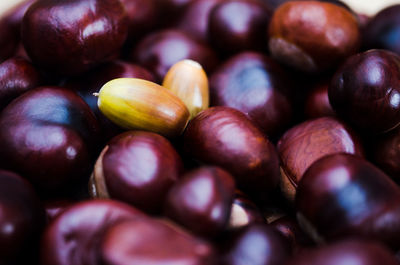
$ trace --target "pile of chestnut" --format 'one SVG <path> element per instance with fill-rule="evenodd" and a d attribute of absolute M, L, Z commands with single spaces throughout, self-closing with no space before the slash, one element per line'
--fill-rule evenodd
<path fill-rule="evenodd" d="M 340 1 L 212 0 L 26 0 L 3 16 L 0 24 L 0 265 L 297 265 L 400 265 L 400 5 L 390 6 L 372 17 L 357 13 Z"/>

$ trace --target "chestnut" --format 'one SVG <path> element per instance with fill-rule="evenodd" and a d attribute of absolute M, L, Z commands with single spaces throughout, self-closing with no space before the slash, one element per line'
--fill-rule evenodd
<path fill-rule="evenodd" d="M 45 213 L 37 195 L 29 182 L 18 175 L 12 172 L 0 170 L 0 206 L 1 210 L 0 227 L 0 264 L 28 264 L 26 263 L 18 263 L 25 258 L 33 258 L 29 253 L 37 251 L 35 246 L 38 244 L 40 235 L 45 223 Z"/>
<path fill-rule="evenodd" d="M 363 45 L 365 49 L 383 49 L 391 51 L 396 53 L 400 56 L 400 6 L 398 3 L 397 5 L 393 5 L 386 8 L 377 13 L 374 17 L 369 20 L 365 27 L 363 37 Z"/>
<path fill-rule="evenodd" d="M 350 11 L 340 6 L 330 3 L 314 1 L 290 1 L 283 4 L 276 9 L 271 20 L 269 27 L 269 48 L 272 56 L 281 62 L 304 72 L 315 73 L 327 70 L 336 66 L 349 56 L 357 52 L 360 44 L 360 32 L 357 19 Z"/>
<path fill-rule="evenodd" d="M 185 59 L 190 59 L 195 61 L 202 65 L 207 72 L 211 72 L 217 64 L 218 60 L 215 53 L 207 44 L 197 40 L 181 30 L 163 30 L 148 35 L 134 48 L 131 54 L 131 59 L 135 62 L 147 68 L 155 74 L 157 81 L 161 82 L 169 69 L 176 63 Z"/>
<path fill-rule="evenodd" d="M 289 201 L 293 203 L 298 184 L 304 173 L 315 161 L 324 156 L 331 154 L 344 152 L 363 156 L 364 152 L 359 138 L 347 125 L 335 118 L 331 117 L 323 117 L 317 119 L 306 121 L 290 129 L 282 136 L 277 145 L 278 152 L 282 161 L 281 170 L 282 175 L 281 186 L 282 192 Z"/>
<path fill-rule="evenodd" d="M 187 154 L 204 163 L 220 166 L 232 174 L 235 178 L 239 187 L 253 196 L 263 200 L 268 196 L 268 192 L 277 187 L 280 178 L 279 167 L 279 158 L 274 146 L 254 124 L 240 111 L 227 107 L 213 107 L 199 113 L 194 119 L 190 121 L 184 135 L 184 148 Z"/>
<path fill-rule="evenodd" d="M 398 264 L 392 253 L 384 247 L 376 242 L 353 239 L 347 239 L 347 240 L 336 242 L 333 244 L 320 247 L 319 248 L 300 252 L 299 254 L 294 256 L 286 265 L 331 265 L 346 264 L 369 265 L 383 264 L 388 265 L 394 265 Z"/>
<path fill-rule="evenodd" d="M 32 64 L 28 61 L 24 59 L 20 58 L 11 58 L 0 64 L 0 109 L 5 108 L 7 104 L 25 92 L 30 90 L 40 85 L 43 81 L 40 74 Z"/>
<path fill-rule="evenodd" d="M 337 71 L 331 81 L 328 91 L 329 100 L 336 113 L 342 118 L 360 131 L 365 134 L 371 134 L 389 131 L 399 125 L 400 121 L 400 57 L 392 52 L 381 50 L 371 50 L 350 57 Z"/>
<path fill-rule="evenodd" d="M 92 197 L 107 198 L 111 197 L 128 203 L 147 212 L 155 213 L 161 210 L 168 191 L 179 178 L 183 168 L 181 159 L 169 141 L 162 136 L 154 133 L 141 131 L 129 131 L 114 137 L 103 150 L 96 163 L 95 168 L 90 183 L 90 192 Z"/>
<path fill-rule="evenodd" d="M 31 181 L 37 188 L 46 193 L 58 195 L 76 181 L 82 181 L 90 169 L 91 157 L 96 143 L 96 139 L 99 131 L 98 124 L 95 117 L 85 102 L 74 91 L 58 87 L 39 87 L 23 94 L 10 103 L 0 114 L 0 140 L 3 146 L 0 150 L 1 164 L 6 168 L 14 170 Z"/>
<path fill-rule="evenodd" d="M 99 250 L 101 242 L 101 237 L 108 228 L 122 221 L 141 218 L 147 218 L 144 214 L 134 208 L 122 203 L 110 200 L 92 200 L 78 203 L 70 207 L 53 220 L 47 227 L 42 237 L 41 248 L 41 265 L 70 265 L 85 264 L 92 265 L 101 264 Z"/>
<path fill-rule="evenodd" d="M 286 239 L 276 230 L 266 225 L 258 224 L 254 224 L 245 228 L 239 233 L 235 235 L 224 251 L 221 264 L 224 265 L 258 264 L 269 265 L 278 265 L 285 264 L 285 261 L 291 256 L 291 248 Z"/>
<path fill-rule="evenodd" d="M 299 183 L 296 196 L 296 205 L 298 212 L 297 216 L 300 223 L 307 233 L 319 242 L 335 240 L 351 236 L 365 238 L 382 242 L 395 249 L 400 248 L 400 188 L 386 175 L 379 169 L 362 158 L 354 155 L 341 153 L 326 156 L 318 160 L 310 166 Z"/>
<path fill-rule="evenodd" d="M 249 50 L 267 50 L 267 35 L 265 34 L 265 30 L 268 26 L 272 13 L 268 6 L 257 0 L 230 0 L 226 1 L 223 1 L 215 6 L 212 10 L 209 16 L 209 40 L 220 52 L 228 55 L 242 51 Z"/>
<path fill-rule="evenodd" d="M 165 221 L 150 219 L 137 219 L 123 222 L 115 225 L 107 230 L 102 240 L 100 251 L 102 259 L 102 264 L 107 265 L 156 264 L 203 265 L 217 265 L 215 252 L 212 246 L 179 229 L 179 228 Z"/>
<path fill-rule="evenodd" d="M 228 223 L 232 203 L 234 195 L 235 185 L 233 177 L 226 171 L 217 167 L 202 167 L 185 174 L 169 191 L 166 200 L 164 211 L 166 215 L 175 221 L 201 236 L 216 236 L 225 229 Z"/>
<path fill-rule="evenodd" d="M 38 1 L 31 5 L 25 14 L 22 23 L 22 40 L 27 53 L 34 63 L 47 71 L 61 75 L 78 75 L 104 62 L 117 58 L 128 33 L 128 19 L 123 4 L 118 0 L 75 0 L 63 1 L 44 0 Z"/>
<path fill-rule="evenodd" d="M 334 116 L 336 115 L 329 101 L 328 92 L 329 85 L 331 80 L 324 80 L 319 82 L 318 82 L 312 87 L 307 96 L 305 102 L 305 114 L 308 119 L 312 119 L 321 117 L 330 116 Z"/>
<path fill-rule="evenodd" d="M 289 126 L 292 119 L 292 107 L 289 99 L 288 94 L 292 87 L 287 74 L 281 67 L 270 58 L 260 53 L 252 52 L 243 52 L 232 57 L 217 68 L 210 77 L 210 91 L 211 105 L 216 106 L 228 106 L 239 110 L 247 114 L 252 121 L 266 133 L 269 137 L 276 137 L 284 129 Z"/>

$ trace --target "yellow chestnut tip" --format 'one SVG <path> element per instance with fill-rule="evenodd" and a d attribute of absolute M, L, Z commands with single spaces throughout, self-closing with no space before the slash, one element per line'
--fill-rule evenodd
<path fill-rule="evenodd" d="M 202 69 L 203 69 L 200 63 L 197 62 L 193 60 L 189 59 L 187 59 L 180 61 L 180 62 L 191 66 L 195 68 Z"/>

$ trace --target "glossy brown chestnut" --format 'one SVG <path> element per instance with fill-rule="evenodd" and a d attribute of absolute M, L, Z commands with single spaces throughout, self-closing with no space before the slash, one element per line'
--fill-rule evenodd
<path fill-rule="evenodd" d="M 235 185 L 233 177 L 226 171 L 217 167 L 201 167 L 182 176 L 182 180 L 178 181 L 168 192 L 164 209 L 165 214 L 173 220 L 201 236 L 215 236 L 224 230 L 228 224 L 232 202 L 234 197 Z"/>
<path fill-rule="evenodd" d="M 351 239 L 349 240 L 342 241 L 329 245 L 320 247 L 320 248 L 301 252 L 293 257 L 286 265 L 333 265 L 346 264 L 369 265 L 383 264 L 388 265 L 394 265 L 398 264 L 392 253 L 381 245 L 375 242 Z"/>
<path fill-rule="evenodd" d="M 285 264 L 285 261 L 290 257 L 291 253 L 290 245 L 286 239 L 276 230 L 266 225 L 254 224 L 247 227 L 237 235 L 236 235 L 224 254 L 222 260 L 222 265 L 237 265 L 248 264 L 278 265 Z"/>
<path fill-rule="evenodd" d="M 134 208 L 122 203 L 110 200 L 93 200 L 76 204 L 65 211 L 48 225 L 43 235 L 41 245 L 41 265 L 78 265 L 82 264 L 93 265 L 101 264 L 99 250 L 101 242 L 101 237 L 108 228 L 122 221 L 140 218 L 146 218 L 144 214 Z"/>
<path fill-rule="evenodd" d="M 2 144 L 0 151 L 1 162 L 4 167 L 15 170 L 28 179 L 38 188 L 49 193 L 57 194 L 66 189 L 68 185 L 78 180 L 83 180 L 90 169 L 91 156 L 99 130 L 95 117 L 88 106 L 77 94 L 70 90 L 57 87 L 40 87 L 25 93 L 16 99 L 3 110 L 0 116 L 0 140 Z"/>
<path fill-rule="evenodd" d="M 201 64 L 208 73 L 213 70 L 217 63 L 217 57 L 213 50 L 206 44 L 195 39 L 183 31 L 175 30 L 163 30 L 147 35 L 132 52 L 131 57 L 132 60 L 147 68 L 155 74 L 157 81 L 161 82 L 169 69 L 176 63 L 185 59 L 191 59 Z"/>
<path fill-rule="evenodd" d="M 25 92 L 34 88 L 38 86 L 42 81 L 39 73 L 31 63 L 24 59 L 20 58 L 11 58 L 0 64 L 0 109 L 4 109 L 3 108 L 14 99 Z"/>
<path fill-rule="evenodd" d="M 77 0 L 63 1 L 44 0 L 38 1 L 31 5 L 25 14 L 22 23 L 22 40 L 25 48 L 29 56 L 34 62 L 47 71 L 63 75 L 76 75 L 86 71 L 101 63 L 117 58 L 120 50 L 127 36 L 128 30 L 127 16 L 123 4 L 118 0 Z"/>
<path fill-rule="evenodd" d="M 18 175 L 12 172 L 0 170 L 0 206 L 1 210 L 0 225 L 0 264 L 28 264 L 26 263 L 17 263 L 20 259 L 25 257 L 32 258 L 29 253 L 33 250 L 36 251 L 36 247 L 39 241 L 39 237 L 45 222 L 45 215 L 44 210 L 33 188 L 29 182 Z"/>
<path fill-rule="evenodd" d="M 216 106 L 228 106 L 239 110 L 248 115 L 250 119 L 270 137 L 276 136 L 291 123 L 292 115 L 292 110 L 291 103 L 287 95 L 291 87 L 288 76 L 282 68 L 270 58 L 259 53 L 251 52 L 244 52 L 232 57 L 223 64 L 217 68 L 210 78 L 210 91 L 211 105 Z"/>
<path fill-rule="evenodd" d="M 181 159 L 173 147 L 167 139 L 160 135 L 154 133 L 141 131 L 130 131 L 114 137 L 105 148 L 96 163 L 91 182 L 91 192 L 94 197 L 106 198 L 111 197 L 131 204 L 147 212 L 157 212 L 161 210 L 168 191 L 177 180 L 182 172 L 183 168 Z"/>
<path fill-rule="evenodd" d="M 306 121 L 292 128 L 285 133 L 279 141 L 277 145 L 282 164 L 281 169 L 282 176 L 281 185 L 281 189 L 286 198 L 293 203 L 296 192 L 297 186 L 303 175 L 310 165 L 320 158 L 326 155 L 343 152 L 363 156 L 363 149 L 359 139 L 350 128 L 340 121 L 332 117 L 323 117 L 314 120 Z"/>
<path fill-rule="evenodd" d="M 280 61 L 301 71 L 312 73 L 320 72 L 327 69 L 334 67 L 340 63 L 347 57 L 358 51 L 360 40 L 360 35 L 358 23 L 356 17 L 348 10 L 335 4 L 315 1 L 290 1 L 283 4 L 276 9 L 270 23 L 269 30 L 269 46 L 272 56 Z"/>
<path fill-rule="evenodd" d="M 400 4 L 394 5 L 382 10 L 373 17 L 367 24 L 364 31 L 363 38 L 364 36 L 363 43 L 364 48 L 369 49 L 383 49 L 391 51 L 400 54 Z"/>
<path fill-rule="evenodd" d="M 198 239 L 191 235 L 181 230 L 172 224 L 166 222 L 153 219 L 137 219 L 118 224 L 112 227 L 106 232 L 101 245 L 102 264 L 107 265 L 157 264 L 164 265 L 170 264 L 189 265 L 216 265 L 215 253 L 211 245 Z"/>
<path fill-rule="evenodd" d="M 198 114 L 189 124 L 184 135 L 184 147 L 187 153 L 197 160 L 209 164 L 220 166 L 229 172 L 235 177 L 238 184 L 243 190 L 250 192 L 249 195 L 260 198 L 265 198 L 271 190 L 277 187 L 280 178 L 279 167 L 279 159 L 274 146 L 263 134 L 244 114 L 237 110 L 227 107 L 212 107 Z"/>
<path fill-rule="evenodd" d="M 326 156 L 315 162 L 305 173 L 298 186 L 296 198 L 296 205 L 298 212 L 298 219 L 303 228 L 317 241 L 329 241 L 352 236 L 366 238 L 379 241 L 398 250 L 400 243 L 400 188 L 386 175 L 380 170 L 365 160 L 357 156 L 342 153 Z"/>
<path fill-rule="evenodd" d="M 317 83 L 312 87 L 307 96 L 305 104 L 305 114 L 307 118 L 311 119 L 328 116 L 334 116 L 336 115 L 329 101 L 328 93 L 328 89 L 330 81 L 326 80 Z"/>
<path fill-rule="evenodd" d="M 364 133 L 377 133 L 389 131 L 400 124 L 400 57 L 391 52 L 382 50 L 371 50 L 366 52 L 355 55 L 351 57 L 341 66 L 332 79 L 328 92 L 330 103 L 338 115 Z"/>

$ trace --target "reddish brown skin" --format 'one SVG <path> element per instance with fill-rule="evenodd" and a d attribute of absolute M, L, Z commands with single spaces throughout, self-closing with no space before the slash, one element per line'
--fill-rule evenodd
<path fill-rule="evenodd" d="M 308 95 L 306 99 L 305 108 L 305 114 L 308 119 L 312 119 L 321 117 L 330 116 L 334 117 L 336 115 L 329 101 L 328 93 L 329 81 L 326 80 L 319 83 L 312 88 Z"/>
<path fill-rule="evenodd" d="M 258 224 L 254 224 L 245 228 L 232 239 L 228 244 L 228 246 L 223 255 L 222 261 L 221 265 L 261 264 L 266 265 L 278 265 L 285 264 L 285 261 L 290 257 L 291 253 L 290 243 L 276 230 L 266 225 Z"/>
<path fill-rule="evenodd" d="M 185 11 L 177 22 L 176 27 L 184 31 L 197 39 L 204 41 L 208 41 L 209 17 L 211 12 L 216 5 L 223 2 L 225 0 L 198 0 L 196 1 L 192 1 L 188 6 Z"/>
<path fill-rule="evenodd" d="M 323 117 L 314 120 L 306 121 L 292 128 L 285 133 L 279 141 L 277 145 L 279 155 L 281 159 L 283 171 L 293 186 L 293 189 L 296 189 L 298 183 L 301 179 L 304 173 L 315 161 L 324 156 L 331 154 L 344 152 L 364 156 L 363 148 L 358 137 L 350 128 L 340 121 L 332 117 Z"/>
<path fill-rule="evenodd" d="M 225 106 L 237 109 L 248 115 L 248 117 L 270 137 L 275 137 L 285 129 L 290 123 L 292 119 L 292 106 L 287 94 L 291 89 L 289 78 L 284 70 L 270 58 L 259 53 L 253 52 L 244 52 L 232 57 L 216 69 L 216 70 L 210 77 L 210 93 L 211 105 L 216 106 Z"/>
<path fill-rule="evenodd" d="M 32 262 L 31 252 L 37 251 L 36 247 L 39 241 L 39 237 L 45 224 L 45 215 L 44 210 L 35 191 L 29 182 L 18 175 L 12 172 L 0 170 L 0 206 L 1 210 L 0 229 L 0 264 L 29 264 L 27 263 L 18 263 L 22 258 L 26 258 Z M 21 256 L 23 252 L 25 257 Z"/>
<path fill-rule="evenodd" d="M 99 133 L 99 128 L 95 117 L 85 102 L 73 91 L 57 87 L 41 87 L 30 91 L 17 98 L 4 109 L 0 116 L 0 138 L 2 145 L 0 152 L 1 161 L 4 167 L 14 170 L 30 180 L 36 187 L 46 193 L 59 194 L 75 181 L 85 180 L 89 176 L 88 171 L 91 164 L 91 157 L 94 146 Z"/>
<path fill-rule="evenodd" d="M 183 166 L 181 159 L 169 141 L 160 135 L 154 133 L 139 131 L 130 131 L 116 137 L 109 143 L 109 147 L 103 158 L 103 171 L 106 184 L 110 197 L 129 203 L 147 212 L 159 212 L 162 208 L 166 197 L 169 190 L 182 174 Z"/>
<path fill-rule="evenodd" d="M 337 242 L 333 244 L 306 251 L 301 252 L 293 257 L 287 264 L 290 265 L 331 265 L 346 264 L 369 265 L 383 264 L 388 265 L 394 265 L 398 264 L 392 253 L 381 245 L 375 242 L 351 239 L 343 241 Z"/>
<path fill-rule="evenodd" d="M 360 44 L 360 33 L 357 19 L 350 11 L 343 7 L 334 4 L 315 1 L 290 1 L 283 4 L 277 8 L 271 20 L 269 28 L 270 48 L 271 49 L 271 43 L 277 39 L 282 39 L 294 45 L 310 57 L 313 62 L 314 66 L 309 66 L 296 55 L 292 55 L 287 58 L 282 57 L 280 53 L 284 50 L 283 46 L 276 47 L 276 50 L 270 50 L 273 56 L 279 60 L 299 70 L 313 73 L 323 71 L 336 66 L 349 56 L 357 52 Z"/>
<path fill-rule="evenodd" d="M 38 86 L 43 82 L 42 78 L 40 74 L 32 64 L 28 61 L 24 59 L 20 58 L 11 58 L 0 64 L 0 109 L 4 109 L 11 101 L 24 93 Z"/>
<path fill-rule="evenodd" d="M 100 255 L 99 250 L 102 236 L 107 229 L 123 221 L 141 218 L 146 218 L 145 215 L 138 210 L 120 202 L 109 200 L 93 200 L 82 202 L 74 205 L 66 210 L 48 225 L 43 235 L 41 245 L 41 265 L 95 265 L 100 264 Z"/>
<path fill-rule="evenodd" d="M 210 237 L 215 236 L 222 232 L 226 227 L 229 219 L 235 188 L 235 183 L 233 177 L 227 172 L 217 167 L 202 167 L 185 174 L 170 190 L 167 196 L 164 210 L 165 214 L 173 220 L 187 228 L 191 231 L 201 236 Z"/>
<path fill-rule="evenodd" d="M 215 251 L 211 245 L 196 238 L 190 234 L 181 230 L 173 224 L 153 219 L 136 219 L 138 220 L 129 221 L 116 225 L 108 230 L 103 239 L 101 246 L 102 264 L 107 265 L 156 264 L 203 265 L 214 265 L 219 264 L 216 262 Z"/>
<path fill-rule="evenodd" d="M 215 67 L 218 61 L 216 55 L 212 49 L 206 44 L 197 40 L 186 33 L 178 30 L 163 30 L 147 35 L 131 53 L 131 59 L 136 62 L 145 67 L 154 73 L 157 80 L 160 84 L 165 75 L 172 65 L 184 59 L 191 59 L 201 64 L 206 71 L 211 72 Z"/>
<path fill-rule="evenodd" d="M 265 30 L 268 26 L 270 19 L 272 15 L 272 11 L 265 5 L 261 2 L 256 0 L 230 0 L 228 1 L 223 1 L 214 7 L 210 14 L 209 21 L 209 40 L 220 53 L 227 54 L 231 54 L 247 50 L 258 50 L 263 51 L 267 49 L 267 35 L 265 34 Z"/>
<path fill-rule="evenodd" d="M 77 90 L 78 94 L 82 97 L 92 110 L 99 122 L 102 132 L 103 143 L 106 142 L 123 131 L 123 129 L 116 125 L 103 115 L 99 109 L 97 103 L 98 98 L 92 94 L 94 93 L 98 93 L 103 85 L 112 79 L 121 78 L 138 78 L 150 81 L 155 81 L 153 75 L 146 69 L 138 65 L 122 61 L 113 61 L 91 71 L 83 76 L 68 80 L 64 86 L 70 88 Z"/>
<path fill-rule="evenodd" d="M 296 200 L 296 206 L 299 213 L 317 232 L 325 241 L 330 241 L 348 237 L 359 237 L 379 241 L 395 249 L 399 249 L 400 227 L 400 188 L 386 175 L 379 169 L 362 158 L 348 154 L 335 154 L 324 157 L 317 161 L 307 170 L 298 186 Z"/>
<path fill-rule="evenodd" d="M 265 198 L 269 191 L 277 187 L 280 175 L 279 170 L 279 159 L 274 146 L 264 135 L 244 114 L 237 110 L 227 107 L 212 107 L 198 114 L 189 124 L 184 134 L 184 148 L 189 155 L 198 160 L 204 163 L 219 166 L 230 172 L 235 178 L 239 187 L 248 192 L 252 196 L 260 198 Z"/>
<path fill-rule="evenodd" d="M 370 50 L 350 57 L 335 74 L 331 82 L 328 92 L 330 102 L 336 113 L 354 127 L 364 134 L 372 134 L 386 132 L 394 128 L 400 124 L 400 57 L 392 52 L 381 50 Z"/>
<path fill-rule="evenodd" d="M 127 36 L 128 30 L 128 20 L 123 4 L 118 0 L 72 0 L 68 1 L 56 0 L 43 0 L 35 3 L 29 8 L 24 17 L 22 23 L 22 40 L 25 48 L 32 61 L 47 71 L 62 75 L 78 75 L 102 63 L 115 59 L 119 56 L 119 52 Z"/>

